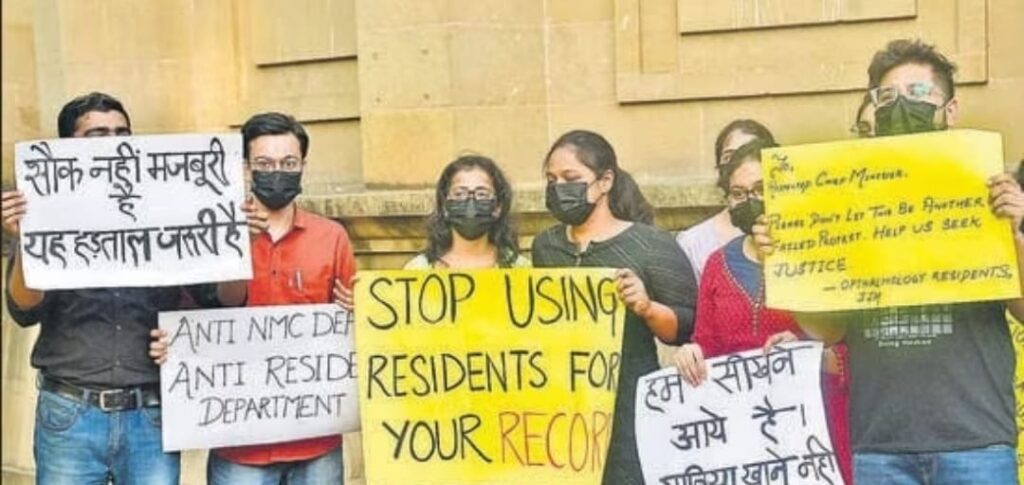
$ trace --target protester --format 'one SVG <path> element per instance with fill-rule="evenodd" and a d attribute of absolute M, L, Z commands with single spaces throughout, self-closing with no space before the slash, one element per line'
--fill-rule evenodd
<path fill-rule="evenodd" d="M 763 192 L 763 175 L 759 150 L 773 146 L 761 141 L 754 141 L 740 147 L 721 173 L 729 192 L 728 211 L 732 224 L 740 229 L 744 235 L 729 242 L 710 256 L 700 282 L 695 327 L 691 343 L 683 345 L 676 354 L 676 364 L 685 381 L 697 387 L 707 378 L 706 359 L 762 347 L 767 353 L 774 344 L 798 340 L 803 335 L 790 312 L 769 309 L 765 305 L 763 265 L 750 234 L 756 218 L 764 213 Z M 850 457 L 847 418 L 847 392 L 846 379 L 838 366 L 834 372 L 828 372 L 827 365 L 823 383 L 830 433 L 838 464 L 845 481 L 851 482 Z M 837 350 L 830 346 L 825 352 L 825 360 L 842 360 L 833 353 Z"/>
<path fill-rule="evenodd" d="M 676 240 L 689 259 L 690 265 L 694 270 L 698 281 L 709 256 L 728 242 L 743 234 L 731 222 L 727 207 L 713 216 L 679 233 Z M 760 140 L 772 144 L 776 143 L 772 134 L 762 123 L 748 119 L 738 119 L 731 122 L 720 131 L 715 142 L 715 167 L 721 181 L 721 170 L 731 160 L 733 152 L 743 145 L 756 140 Z M 719 186 L 728 197 L 728 187 L 719 183 Z"/>
<path fill-rule="evenodd" d="M 845 336 L 849 351 L 851 440 L 854 456 L 854 480 L 860 484 L 897 483 L 903 484 L 958 483 L 1017 484 L 1013 382 L 1014 356 L 1004 311 L 1008 309 L 1017 320 L 1024 316 L 1024 299 L 1017 300 L 884 308 L 843 313 L 798 314 L 799 323 L 833 341 Z M 953 78 L 956 67 L 932 46 L 917 40 L 894 40 L 875 55 L 869 68 L 869 92 L 874 106 L 875 136 L 889 136 L 950 128 L 957 122 L 958 106 Z M 995 216 L 1006 219 L 1013 231 L 1018 263 L 1024 265 L 1024 235 L 1019 228 L 1024 215 L 1024 192 L 1008 173 L 988 179 L 989 203 Z M 760 252 L 770 254 L 774 244 L 763 216 L 752 230 Z"/>
<path fill-rule="evenodd" d="M 643 484 L 637 449 L 634 424 L 636 382 L 639 377 L 659 368 L 653 335 L 666 343 L 677 344 L 688 341 L 692 329 L 697 286 L 687 259 L 669 234 L 653 227 L 653 210 L 630 175 L 619 167 L 612 147 L 600 134 L 579 130 L 563 134 L 551 147 L 544 164 L 547 179 L 546 206 L 560 223 L 539 234 L 532 243 L 533 264 L 537 267 L 598 267 L 619 268 L 616 273 L 618 293 L 628 309 L 623 332 L 622 361 L 618 378 L 613 431 L 604 470 L 603 484 L 611 485 Z"/>
<path fill-rule="evenodd" d="M 262 230 L 252 239 L 253 279 L 247 283 L 248 306 L 306 304 L 340 302 L 341 294 L 349 290 L 355 269 L 354 253 L 346 231 L 340 224 L 299 208 L 294 200 L 301 191 L 301 182 L 310 140 L 303 126 L 289 115 L 274 112 L 254 115 L 242 127 L 243 147 L 254 200 L 248 201 L 246 209 L 257 219 L 267 221 Z M 216 449 L 209 454 L 207 473 L 209 485 L 260 484 L 267 483 L 296 485 L 305 484 L 342 483 L 344 478 L 340 435 L 332 435 L 289 442 Z M 165 332 L 155 332 L 150 355 L 160 364 L 166 359 L 167 343 Z"/>
<path fill-rule="evenodd" d="M 180 472 L 179 453 L 164 453 L 161 444 L 161 420 L 159 370 L 147 357 L 149 332 L 157 326 L 158 312 L 180 309 L 185 300 L 203 306 L 240 305 L 244 298 L 244 282 L 235 282 L 187 287 L 125 287 L 43 291 L 27 288 L 19 251 L 14 250 L 7 275 L 6 299 L 11 318 L 21 326 L 40 324 L 41 331 L 32 353 L 32 365 L 39 370 L 34 446 L 37 484 L 63 483 L 178 484 Z M 118 99 L 103 93 L 94 92 L 73 99 L 61 109 L 57 121 L 60 138 L 132 135 L 129 114 Z M 19 190 L 2 193 L 3 230 L 15 240 L 20 236 L 20 222 L 30 208 Z M 102 213 L 84 215 L 88 217 L 103 217 Z"/>
<path fill-rule="evenodd" d="M 434 210 L 427 219 L 427 249 L 407 263 L 404 269 L 452 268 L 465 269 L 503 267 L 529 267 L 529 260 L 519 254 L 517 236 L 509 221 L 512 199 L 512 187 L 494 161 L 484 156 L 468 155 L 460 157 L 448 164 L 441 174 L 436 186 Z"/>

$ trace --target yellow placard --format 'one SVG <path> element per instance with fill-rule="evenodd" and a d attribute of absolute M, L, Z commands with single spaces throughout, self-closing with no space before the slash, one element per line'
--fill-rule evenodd
<path fill-rule="evenodd" d="M 970 130 L 957 130 L 914 135 L 785 147 L 763 152 L 766 211 L 776 250 L 765 262 L 766 295 L 768 307 L 797 311 L 826 311 L 1017 298 L 1021 296 L 1011 224 L 993 215 L 988 200 L 987 178 L 1003 171 L 1001 134 Z"/>
<path fill-rule="evenodd" d="M 1016 400 L 1016 419 L 1018 435 L 1017 455 L 1018 459 L 1018 484 L 1024 485 L 1024 324 L 1020 323 L 1007 312 L 1007 319 L 1009 324 L 1015 352 L 1016 356 L 1015 383 L 1014 387 Z"/>
<path fill-rule="evenodd" d="M 356 343 L 358 355 L 360 406 L 368 485 L 419 484 L 600 484 L 611 433 L 624 318 L 624 305 L 617 299 L 612 269 L 514 269 L 467 271 L 399 271 L 361 272 L 355 290 Z"/>

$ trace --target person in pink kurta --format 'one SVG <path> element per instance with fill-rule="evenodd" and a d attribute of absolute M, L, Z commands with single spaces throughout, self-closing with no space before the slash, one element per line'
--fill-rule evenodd
<path fill-rule="evenodd" d="M 763 211 L 762 193 L 763 185 L 759 153 L 764 144 L 754 142 L 737 150 L 732 162 L 722 172 L 729 182 L 729 212 L 734 224 L 746 234 L 729 242 L 709 257 L 700 281 L 695 326 L 692 342 L 681 347 L 676 356 L 677 365 L 685 380 L 693 385 L 698 385 L 707 377 L 705 359 L 758 348 L 769 349 L 773 344 L 805 338 L 791 313 L 766 308 L 762 266 L 749 234 L 754 221 Z M 822 388 L 833 447 L 845 483 L 852 483 L 848 422 L 848 389 L 845 372 L 845 347 L 837 345 L 825 349 Z"/>

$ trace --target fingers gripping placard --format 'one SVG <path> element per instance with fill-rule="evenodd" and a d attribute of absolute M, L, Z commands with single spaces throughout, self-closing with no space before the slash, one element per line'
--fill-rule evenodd
<path fill-rule="evenodd" d="M 356 288 L 356 320 L 360 395 L 368 484 L 514 484 L 531 483 L 599 484 L 611 434 L 625 308 L 616 296 L 612 269 L 522 270 L 431 272 L 414 271 L 361 273 Z"/>
<path fill-rule="evenodd" d="M 925 134 L 767 149 L 763 155 L 767 219 L 776 247 L 765 263 L 766 293 L 769 307 L 800 311 L 822 311 L 1014 298 L 1021 296 L 1011 224 L 993 215 L 988 198 L 987 178 L 1002 172 L 1002 146 L 1000 134 L 963 130 Z"/>

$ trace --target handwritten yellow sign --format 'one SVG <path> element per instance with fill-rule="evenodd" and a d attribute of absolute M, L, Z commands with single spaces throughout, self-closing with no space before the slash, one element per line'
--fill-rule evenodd
<path fill-rule="evenodd" d="M 1021 296 L 1011 224 L 993 215 L 988 201 L 987 178 L 1002 171 L 1002 142 L 1000 134 L 969 130 L 959 130 L 923 134 L 776 148 L 763 153 L 767 215 L 773 237 L 777 242 L 776 252 L 766 260 L 765 275 L 768 307 L 798 311 L 823 311 L 1017 298 Z"/>
<path fill-rule="evenodd" d="M 1014 346 L 1016 356 L 1015 383 L 1014 387 L 1016 399 L 1016 419 L 1018 434 L 1018 443 L 1017 448 L 1019 485 L 1024 485 L 1024 325 L 1007 312 L 1007 319 L 1009 324 Z"/>
<path fill-rule="evenodd" d="M 511 270 L 362 272 L 355 289 L 356 337 L 361 416 L 367 479 L 369 485 L 416 484 L 600 484 L 611 433 L 625 309 L 616 296 L 612 269 L 515 269 Z"/>

